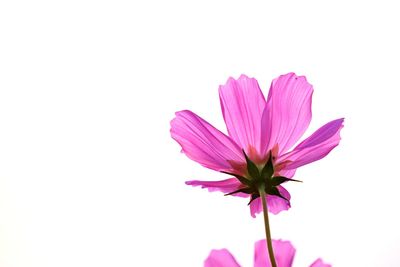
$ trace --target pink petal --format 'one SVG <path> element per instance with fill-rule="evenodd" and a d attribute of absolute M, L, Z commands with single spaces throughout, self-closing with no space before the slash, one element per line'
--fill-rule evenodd
<path fill-rule="evenodd" d="M 295 249 L 289 241 L 276 240 L 272 240 L 272 245 L 277 266 L 282 267 L 291 267 L 296 251 Z M 260 240 L 255 243 L 254 267 L 271 267 L 269 255 L 267 251 L 267 245 L 265 240 Z"/>
<path fill-rule="evenodd" d="M 287 201 L 281 198 L 276 196 L 268 195 L 267 198 L 267 206 L 269 211 L 273 214 L 277 214 L 284 210 L 288 210 L 290 207 L 290 202 Z M 257 214 L 262 212 L 263 211 L 261 198 L 260 197 L 250 203 L 250 212 L 252 217 L 255 218 Z M 282 186 L 277 187 L 282 196 L 283 196 L 289 200 L 290 200 L 291 197 L 288 191 Z"/>
<path fill-rule="evenodd" d="M 238 80 L 231 78 L 229 78 L 226 84 L 219 87 L 219 91 L 221 106 L 223 114 L 229 135 L 241 148 L 245 149 L 246 153 L 255 161 L 255 154 L 259 154 L 260 150 L 261 132 L 261 118 L 266 102 L 256 79 L 247 77 L 246 75 L 241 75 Z"/>
<path fill-rule="evenodd" d="M 324 263 L 322 260 L 323 259 L 318 258 L 320 259 L 318 259 L 313 263 L 309 266 L 312 267 L 332 267 L 332 265 Z"/>
<path fill-rule="evenodd" d="M 296 171 L 296 169 L 292 169 L 288 170 L 286 169 L 282 169 L 284 170 L 280 170 L 278 174 L 275 175 L 278 176 L 283 176 L 288 178 L 292 178 L 294 175 Z"/>
<path fill-rule="evenodd" d="M 277 144 L 279 151 L 279 155 L 281 155 L 294 145 L 304 133 L 308 127 L 311 120 L 311 106 L 313 89 L 311 84 L 309 84 L 304 76 L 297 76 L 293 73 L 280 76 L 273 81 L 270 89 L 266 107 L 264 110 L 262 118 L 262 128 L 261 137 L 263 141 L 261 145 L 265 154 Z"/>
<path fill-rule="evenodd" d="M 326 124 L 313 133 L 313 134 L 302 142 L 291 151 L 279 158 L 279 162 L 289 161 L 284 168 L 286 170 L 294 169 L 304 165 L 318 160 L 324 157 L 335 147 L 339 144 L 340 140 L 340 131 L 343 127 L 343 123 L 344 119 L 337 119 Z"/>
<path fill-rule="evenodd" d="M 240 266 L 235 259 L 231 253 L 226 249 L 222 249 L 218 250 L 212 250 L 207 258 L 204 263 L 204 267 L 240 267 Z"/>
<path fill-rule="evenodd" d="M 176 113 L 176 117 L 171 122 L 171 135 L 181 146 L 184 153 L 191 159 L 199 163 L 205 167 L 218 171 L 231 171 L 235 169 L 235 165 L 243 164 L 245 160 L 241 150 L 234 141 L 201 118 L 192 112 L 185 110 Z"/>
<path fill-rule="evenodd" d="M 200 181 L 196 180 L 184 182 L 188 185 L 195 186 L 201 186 L 201 188 L 207 188 L 209 192 L 213 192 L 218 191 L 225 193 L 229 193 L 234 191 L 240 188 L 241 184 L 236 178 L 229 178 L 229 179 L 218 181 Z M 248 197 L 250 195 L 243 193 L 236 193 L 238 194 L 234 194 L 234 196 L 244 197 Z"/>

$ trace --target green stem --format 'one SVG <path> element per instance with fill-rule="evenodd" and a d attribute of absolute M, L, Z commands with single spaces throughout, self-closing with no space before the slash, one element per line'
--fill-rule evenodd
<path fill-rule="evenodd" d="M 274 255 L 272 244 L 271 234 L 269 224 L 268 212 L 267 205 L 266 197 L 265 193 L 264 188 L 262 185 L 259 189 L 260 198 L 262 199 L 263 212 L 264 218 L 265 229 L 267 246 L 269 256 L 271 264 L 272 267 L 277 267 L 277 266 Z"/>

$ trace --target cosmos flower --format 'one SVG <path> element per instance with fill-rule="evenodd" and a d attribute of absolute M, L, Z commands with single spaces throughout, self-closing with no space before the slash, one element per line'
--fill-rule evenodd
<path fill-rule="evenodd" d="M 292 244 L 288 241 L 276 240 L 272 240 L 273 250 L 274 248 L 275 253 L 274 253 L 278 267 L 291 267 L 293 262 L 296 251 Z M 221 249 L 219 250 L 212 250 L 207 258 L 204 263 L 204 267 L 240 267 L 236 260 L 230 252 L 226 249 Z M 268 254 L 266 248 L 266 240 L 260 240 L 255 243 L 254 262 L 254 267 L 271 267 Z M 312 263 L 309 267 L 331 267 L 331 265 L 323 262 L 322 259 L 318 259 Z"/>
<path fill-rule="evenodd" d="M 227 174 L 231 176 L 227 179 L 219 181 L 201 181 L 197 180 L 187 181 L 186 185 L 206 187 L 210 192 L 219 191 L 229 195 L 241 197 L 249 197 L 250 212 L 253 217 L 262 210 L 259 191 L 262 185 L 265 192 L 269 211 L 274 214 L 290 208 L 290 194 L 281 184 L 297 180 L 292 179 L 297 168 L 323 158 L 335 147 L 340 143 L 340 131 L 343 126 L 343 119 L 337 119 L 327 123 L 301 142 L 294 146 L 306 131 L 311 121 L 311 106 L 313 89 L 304 76 L 296 76 L 293 72 L 273 79 L 266 101 L 256 79 L 242 75 L 236 80 L 230 77 L 226 84 L 219 87 L 220 101 L 223 115 L 227 128 L 228 136 L 194 113 L 188 110 L 176 112 L 176 116 L 171 122 L 171 135 L 181 146 L 183 151 L 189 158 L 207 168 Z"/>

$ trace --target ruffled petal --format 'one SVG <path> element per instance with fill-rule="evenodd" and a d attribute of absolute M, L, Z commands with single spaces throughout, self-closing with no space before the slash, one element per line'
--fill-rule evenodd
<path fill-rule="evenodd" d="M 226 249 L 222 249 L 218 250 L 212 250 L 207 258 L 204 263 L 204 267 L 240 267 L 240 266 L 235 259 L 231 253 Z"/>
<path fill-rule="evenodd" d="M 340 140 L 340 131 L 343 127 L 343 123 L 344 119 L 342 118 L 330 122 L 326 124 L 313 133 L 313 134 L 302 142 L 291 151 L 287 153 L 278 159 L 279 162 L 283 162 L 285 166 L 283 169 L 288 170 L 295 169 L 299 167 L 318 160 L 324 157 L 335 147 L 339 144 Z"/>
<path fill-rule="evenodd" d="M 280 156 L 294 145 L 304 133 L 308 127 L 311 120 L 311 106 L 313 89 L 311 84 L 309 84 L 304 76 L 297 76 L 293 73 L 280 76 L 273 81 L 270 89 L 266 107 L 263 112 L 261 137 L 262 142 L 261 146 L 264 154 L 277 145 Z"/>
<path fill-rule="evenodd" d="M 277 266 L 282 267 L 291 267 L 296 251 L 295 249 L 289 241 L 276 240 L 272 240 L 272 245 Z M 271 267 L 270 259 L 267 252 L 267 248 L 266 239 L 255 242 L 254 265 L 254 267 Z"/>
<path fill-rule="evenodd" d="M 242 75 L 236 80 L 230 77 L 226 84 L 219 87 L 220 100 L 222 111 L 229 135 L 241 148 L 243 148 L 252 160 L 257 161 L 257 156 L 260 152 L 261 130 L 261 118 L 266 102 L 256 79 L 247 77 L 246 75 Z"/>
<path fill-rule="evenodd" d="M 241 164 L 243 165 L 245 161 L 242 151 L 236 143 L 227 136 L 215 128 L 207 122 L 192 112 L 185 110 L 176 113 L 176 117 L 171 122 L 171 135 L 181 146 L 184 153 L 191 159 L 199 163 L 205 167 L 218 171 L 231 171 L 237 169 Z"/>
<path fill-rule="evenodd" d="M 229 193 L 233 192 L 237 190 L 241 187 L 241 183 L 235 178 L 229 178 L 229 179 L 217 181 L 200 181 L 196 180 L 188 181 L 184 182 L 188 185 L 195 186 L 201 186 L 201 188 L 207 188 L 209 192 L 213 192 L 217 191 L 225 193 Z M 242 197 L 247 197 L 250 195 L 243 193 L 237 193 L 232 195 Z"/>
<path fill-rule="evenodd" d="M 269 211 L 273 214 L 277 214 L 284 210 L 288 210 L 290 207 L 290 202 L 287 201 L 279 197 L 271 195 L 267 195 L 267 206 Z M 263 211 L 261 198 L 259 197 L 250 203 L 250 212 L 252 217 L 255 218 L 257 214 L 262 212 Z M 282 196 L 289 200 L 290 200 L 291 197 L 288 191 L 282 186 L 277 187 Z"/>
<path fill-rule="evenodd" d="M 312 267 L 332 267 L 332 265 L 324 263 L 322 260 L 323 259 L 318 258 L 320 259 L 318 259 L 313 263 L 309 266 Z"/>

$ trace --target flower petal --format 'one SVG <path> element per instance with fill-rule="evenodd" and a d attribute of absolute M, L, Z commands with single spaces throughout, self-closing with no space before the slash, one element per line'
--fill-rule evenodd
<path fill-rule="evenodd" d="M 277 263 L 277 266 L 282 267 L 291 267 L 296 251 L 295 249 L 289 241 L 276 240 L 272 240 L 272 246 L 274 251 L 274 255 Z M 267 248 L 266 239 L 255 242 L 255 246 L 254 263 L 254 267 L 271 267 L 270 259 L 267 252 Z"/>
<path fill-rule="evenodd" d="M 276 173 L 276 176 L 283 176 L 288 178 L 292 178 L 294 175 L 296 171 L 296 169 L 292 169 L 288 170 L 287 169 L 283 169 L 279 171 L 277 175 Z"/>
<path fill-rule="evenodd" d="M 263 142 L 261 145 L 264 155 L 277 144 L 279 151 L 279 155 L 281 155 L 294 145 L 304 133 L 308 127 L 311 120 L 311 106 L 313 89 L 311 84 L 309 84 L 304 76 L 296 76 L 293 72 L 279 77 L 272 82 L 266 106 L 263 113 L 262 120 L 262 128 L 261 137 Z"/>
<path fill-rule="evenodd" d="M 286 170 L 295 169 L 299 167 L 318 160 L 324 157 L 335 147 L 339 144 L 340 140 L 340 131 L 343 127 L 343 123 L 344 119 L 342 118 L 330 122 L 321 127 L 310 136 L 293 149 L 293 151 L 287 153 L 278 159 L 279 162 L 283 162 L 288 161 L 284 168 Z"/>
<path fill-rule="evenodd" d="M 184 110 L 176 113 L 176 117 L 171 122 L 171 135 L 181 146 L 184 153 L 191 159 L 199 163 L 205 167 L 218 171 L 231 171 L 235 169 L 235 165 L 243 164 L 245 160 L 242 152 L 235 142 L 191 111 Z"/>
<path fill-rule="evenodd" d="M 318 259 L 313 263 L 309 266 L 312 267 L 332 267 L 332 265 L 324 263 L 322 260 L 323 259 L 318 258 L 320 259 Z"/>
<path fill-rule="evenodd" d="M 269 211 L 273 214 L 277 214 L 284 210 L 288 210 L 290 207 L 290 202 L 287 201 L 279 197 L 271 195 L 267 195 L 267 206 Z M 263 211 L 261 198 L 259 197 L 250 203 L 250 212 L 252 217 L 255 218 L 257 214 L 262 212 Z M 290 200 L 291 197 L 288 191 L 282 186 L 277 186 L 278 189 L 282 196 L 289 200 Z"/>
<path fill-rule="evenodd" d="M 230 77 L 226 84 L 219 87 L 220 100 L 222 111 L 229 135 L 239 146 L 245 150 L 252 160 L 256 160 L 253 155 L 256 151 L 258 155 L 260 151 L 261 131 L 261 118 L 266 102 L 256 79 L 247 77 L 246 75 L 242 75 L 236 80 Z"/>
<path fill-rule="evenodd" d="M 201 186 L 201 188 L 207 188 L 209 192 L 213 192 L 218 191 L 225 193 L 230 193 L 235 191 L 239 189 L 241 185 L 241 183 L 235 178 L 229 178 L 229 179 L 217 181 L 200 181 L 196 180 L 188 181 L 184 182 L 188 185 L 195 186 Z M 250 195 L 243 193 L 237 193 L 232 195 L 242 197 L 247 197 Z"/>
<path fill-rule="evenodd" d="M 204 263 L 204 267 L 240 267 L 240 266 L 235 259 L 231 253 L 226 249 L 222 249 L 218 250 L 212 250 L 207 258 Z"/>

